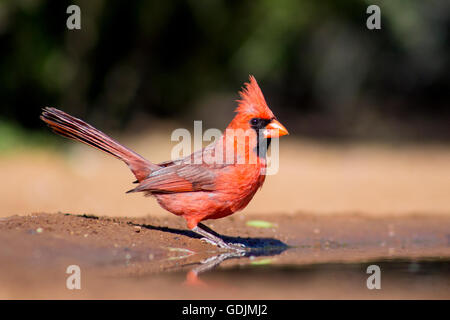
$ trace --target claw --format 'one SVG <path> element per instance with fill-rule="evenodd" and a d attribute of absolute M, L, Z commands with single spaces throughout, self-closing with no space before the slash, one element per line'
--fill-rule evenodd
<path fill-rule="evenodd" d="M 245 245 L 240 243 L 227 243 L 226 246 L 227 249 L 232 249 L 238 252 L 243 252 L 247 249 Z"/>
<path fill-rule="evenodd" d="M 200 224 L 196 226 L 191 230 L 203 236 L 200 240 L 219 247 L 225 249 L 234 250 L 238 252 L 241 252 L 246 251 L 246 246 L 240 243 L 227 243 L 223 241 L 220 237 L 218 237 L 204 229 L 205 227 Z"/>
<path fill-rule="evenodd" d="M 229 249 L 234 250 L 238 252 L 242 252 L 246 250 L 246 246 L 244 244 L 238 243 L 233 243 L 217 242 L 205 237 L 204 237 L 200 239 L 202 241 L 208 243 L 212 245 L 217 246 L 224 249 Z"/>

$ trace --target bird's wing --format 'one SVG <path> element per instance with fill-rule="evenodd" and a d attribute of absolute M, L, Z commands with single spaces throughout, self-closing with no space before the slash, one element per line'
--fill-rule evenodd
<path fill-rule="evenodd" d="M 215 180 L 216 174 L 214 169 L 204 165 L 205 164 L 186 164 L 182 163 L 175 165 L 169 166 L 153 172 L 134 189 L 133 189 L 128 192 L 170 193 L 200 191 L 211 191 L 215 189 Z"/>
<path fill-rule="evenodd" d="M 213 147 L 209 147 L 198 151 L 185 158 L 178 159 L 173 161 L 167 161 L 157 165 L 162 168 L 153 172 L 135 188 L 127 192 L 145 192 L 157 194 L 158 193 L 174 193 L 181 192 L 204 191 L 211 191 L 215 190 L 215 180 L 218 170 L 224 167 L 224 165 L 218 164 L 210 164 L 203 162 L 201 157 L 212 151 Z"/>

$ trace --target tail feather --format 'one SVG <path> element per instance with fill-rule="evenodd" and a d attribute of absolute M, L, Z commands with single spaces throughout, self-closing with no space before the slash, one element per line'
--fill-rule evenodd
<path fill-rule="evenodd" d="M 43 111 L 40 117 L 54 132 L 60 135 L 86 144 L 105 152 L 125 162 L 133 173 L 138 181 L 143 180 L 152 172 L 160 167 L 150 162 L 138 154 L 127 148 L 97 129 L 83 121 L 57 109 L 46 107 Z"/>

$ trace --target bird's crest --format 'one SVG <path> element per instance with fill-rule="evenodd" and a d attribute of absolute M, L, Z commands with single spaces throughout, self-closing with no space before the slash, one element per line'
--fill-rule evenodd
<path fill-rule="evenodd" d="M 244 84 L 244 86 L 240 92 L 241 99 L 237 100 L 238 106 L 235 111 L 239 114 L 244 115 L 248 114 L 254 116 L 260 117 L 261 118 L 270 119 L 274 117 L 273 113 L 268 107 L 262 92 L 254 76 L 250 75 L 249 78 L 249 82 Z"/>

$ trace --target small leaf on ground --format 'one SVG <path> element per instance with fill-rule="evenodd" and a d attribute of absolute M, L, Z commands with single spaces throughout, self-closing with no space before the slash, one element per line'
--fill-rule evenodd
<path fill-rule="evenodd" d="M 251 221 L 247 221 L 246 224 L 248 226 L 259 228 L 272 228 L 277 227 L 272 223 L 267 221 L 259 220 L 249 220 Z"/>

